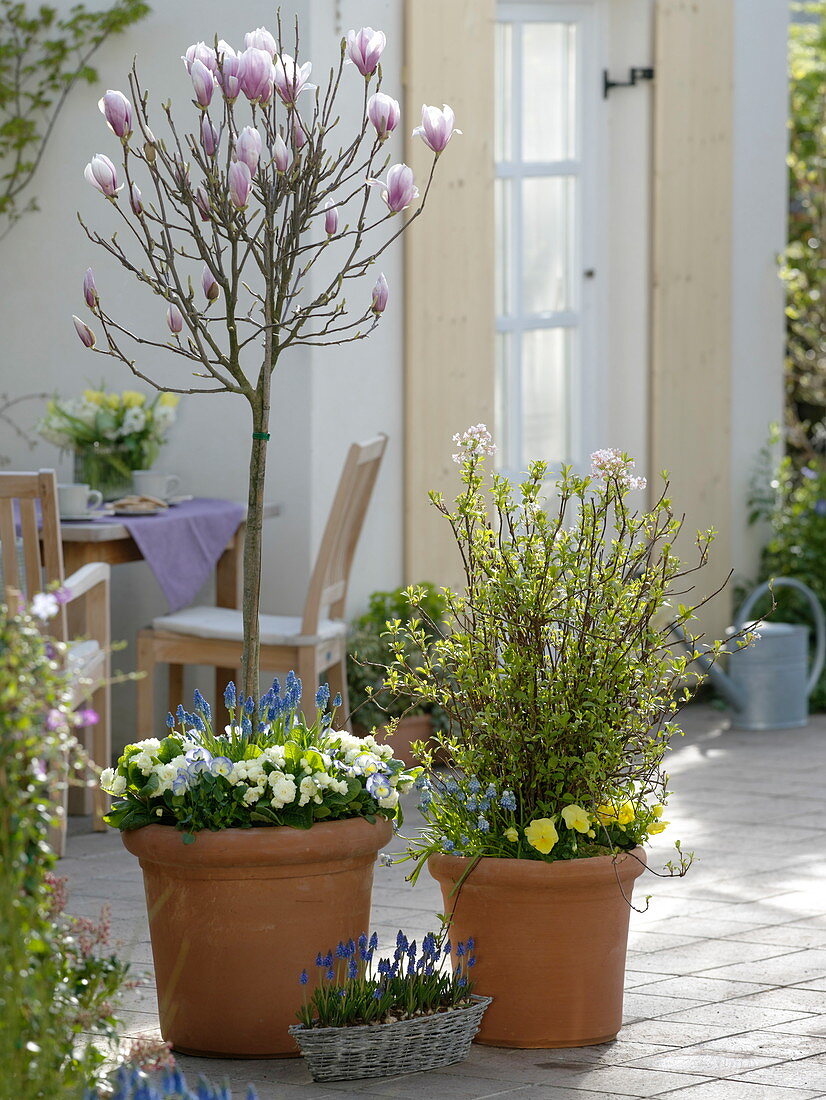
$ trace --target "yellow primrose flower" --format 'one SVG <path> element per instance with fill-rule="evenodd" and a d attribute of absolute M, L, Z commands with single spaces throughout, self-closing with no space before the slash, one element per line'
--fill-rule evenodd
<path fill-rule="evenodd" d="M 621 806 L 617 815 L 617 820 L 620 825 L 626 825 L 633 821 L 636 815 L 635 807 L 630 801 L 626 801 Z"/>
<path fill-rule="evenodd" d="M 506 839 L 515 844 L 518 840 L 518 833 L 515 827 L 511 827 L 506 830 L 505 831 L 504 835 Z"/>
<path fill-rule="evenodd" d="M 545 818 L 532 821 L 526 829 L 525 834 L 527 840 L 536 850 L 543 854 L 549 854 L 558 840 L 558 833 L 552 819 Z"/>
<path fill-rule="evenodd" d="M 589 829 L 587 833 L 587 836 L 592 839 L 596 838 L 596 834 L 594 829 Z"/>
<path fill-rule="evenodd" d="M 561 816 L 569 829 L 573 829 L 581 833 L 587 833 L 590 827 L 590 815 L 581 807 L 575 804 L 571 804 L 562 809 Z"/>
<path fill-rule="evenodd" d="M 103 404 L 105 399 L 104 392 L 88 389 L 83 391 L 83 397 L 86 402 L 99 406 Z"/>
<path fill-rule="evenodd" d="M 129 408 L 142 406 L 146 400 L 145 395 L 136 391 L 124 391 L 121 396 L 121 401 L 124 408 Z"/>
<path fill-rule="evenodd" d="M 671 822 L 659 820 L 650 824 L 648 830 L 649 834 L 657 834 L 662 832 Z"/>
<path fill-rule="evenodd" d="M 158 403 L 160 407 L 176 408 L 179 402 L 179 396 L 176 394 L 163 392 L 160 396 Z"/>
<path fill-rule="evenodd" d="M 103 394 L 104 401 L 111 409 L 115 410 L 119 408 L 121 399 L 119 394 L 115 393 Z"/>

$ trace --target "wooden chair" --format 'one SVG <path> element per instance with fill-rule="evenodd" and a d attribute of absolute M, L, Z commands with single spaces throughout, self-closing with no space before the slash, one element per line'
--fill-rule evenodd
<path fill-rule="evenodd" d="M 91 730 L 91 759 L 100 766 L 107 767 L 111 763 L 110 650 L 110 566 L 104 563 L 88 563 L 66 578 L 64 574 L 55 471 L 42 469 L 38 472 L 0 472 L 0 559 L 4 600 L 11 605 L 24 593 L 29 599 L 55 582 L 68 590 L 68 599 L 48 628 L 50 636 L 67 644 L 66 666 L 71 675 L 72 705 L 76 708 L 88 703 L 99 714 L 99 721 Z M 93 826 L 96 831 L 105 831 L 103 816 L 107 808 L 107 797 L 96 787 L 93 799 Z M 53 836 L 53 844 L 59 854 L 63 854 L 68 800 L 65 785 L 62 794 L 63 816 L 59 832 Z M 37 513 L 37 501 L 40 507 L 40 522 Z"/>
<path fill-rule="evenodd" d="M 306 700 L 326 672 L 333 696 L 340 691 L 344 716 L 349 712 L 346 669 L 347 624 L 344 618 L 348 582 L 354 555 L 387 441 L 384 434 L 350 447 L 331 509 L 309 585 L 302 616 L 261 615 L 260 669 L 284 673 L 293 668 L 303 682 Z M 152 626 L 137 633 L 137 665 L 143 675 L 137 682 L 137 728 L 140 739 L 154 735 L 154 673 L 158 662 L 170 665 L 168 709 L 174 709 L 179 701 L 183 665 L 204 665 L 216 668 L 239 668 L 243 645 L 242 612 L 231 608 L 197 606 L 155 619 Z"/>

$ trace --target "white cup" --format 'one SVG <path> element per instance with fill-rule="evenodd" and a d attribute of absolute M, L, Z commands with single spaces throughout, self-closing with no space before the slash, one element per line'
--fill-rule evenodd
<path fill-rule="evenodd" d="M 58 502 L 60 515 L 65 517 L 86 515 L 91 509 L 98 508 L 102 503 L 102 493 L 97 490 L 91 490 L 88 484 L 72 483 L 70 484 L 58 484 L 57 488 L 58 494 Z"/>
<path fill-rule="evenodd" d="M 133 471 L 133 483 L 136 493 L 142 496 L 147 496 L 166 501 L 176 492 L 180 484 L 180 478 L 176 475 L 170 475 L 150 470 Z"/>

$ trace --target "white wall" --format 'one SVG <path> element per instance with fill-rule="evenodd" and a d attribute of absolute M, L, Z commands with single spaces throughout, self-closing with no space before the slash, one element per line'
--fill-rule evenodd
<path fill-rule="evenodd" d="M 242 46 L 244 32 L 274 19 L 274 6 L 259 0 L 178 0 L 153 4 L 153 14 L 127 34 L 106 44 L 95 61 L 101 77 L 95 87 L 77 87 L 66 105 L 34 186 L 42 211 L 24 218 L 1 245 L 0 302 L 4 348 L 0 371 L 0 391 L 15 395 L 39 389 L 69 395 L 102 380 L 111 388 L 142 388 L 121 364 L 83 350 L 71 326 L 71 313 L 84 314 L 81 286 L 85 268 L 94 267 L 99 290 L 113 310 L 139 332 L 165 335 L 163 311 L 151 294 L 129 284 L 104 253 L 87 242 L 74 214 L 78 210 L 89 225 L 103 230 L 112 220 L 107 204 L 83 179 L 83 167 L 97 150 L 115 157 L 116 144 L 96 106 L 105 88 L 126 88 L 126 72 L 136 55 L 143 85 L 151 90 L 158 130 L 164 130 L 156 104 L 171 97 L 178 119 L 192 119 L 191 86 L 179 57 L 191 42 L 218 36 Z M 348 443 L 384 429 L 392 441 L 355 564 L 350 608 L 358 612 L 371 590 L 400 583 L 401 333 L 401 251 L 398 246 L 382 265 L 391 285 L 392 302 L 375 336 L 351 349 L 301 349 L 280 362 L 274 386 L 267 498 L 283 505 L 283 515 L 266 526 L 264 608 L 284 613 L 300 612 L 313 558 Z M 177 425 L 157 467 L 180 474 L 183 492 L 245 500 L 250 429 L 246 402 L 234 395 L 184 398 Z M 401 59 L 401 5 L 393 0 L 300 0 L 281 10 L 286 26 L 296 11 L 301 19 L 304 58 L 311 57 L 321 78 L 338 59 L 338 37 L 350 27 L 371 23 L 387 32 L 386 88 L 400 95 Z M 128 642 L 126 651 L 115 656 L 116 667 L 131 670 L 135 630 L 166 610 L 163 597 L 146 564 L 115 567 L 112 635 Z M 8 432 L 0 430 L 0 453 L 12 457 L 12 468 L 57 467 L 60 479 L 71 479 L 71 462 L 43 442 L 31 453 Z M 132 736 L 133 686 L 115 688 L 115 746 Z M 353 124 L 361 97 L 361 78 L 351 67 L 344 82 L 342 134 Z M 149 375 L 185 377 L 174 357 L 148 351 L 139 361 Z M 368 295 L 375 275 L 350 295 Z M 59 10 L 68 10 L 74 0 L 55 0 Z M 200 597 L 212 601 L 211 586 Z"/>

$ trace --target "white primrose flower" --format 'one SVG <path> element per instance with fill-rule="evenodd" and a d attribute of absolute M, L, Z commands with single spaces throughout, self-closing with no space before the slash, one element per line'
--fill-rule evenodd
<path fill-rule="evenodd" d="M 142 751 L 132 757 L 130 762 L 135 764 L 140 770 L 144 776 L 149 776 L 155 769 L 156 763 L 148 752 Z"/>
<path fill-rule="evenodd" d="M 120 775 L 116 775 L 113 780 L 108 792 L 114 796 L 119 796 L 125 793 L 127 786 L 126 779 Z"/>
<path fill-rule="evenodd" d="M 115 773 L 113 768 L 109 767 L 102 770 L 100 777 L 100 785 L 103 790 L 109 792 L 114 779 Z"/>
<path fill-rule="evenodd" d="M 308 776 L 301 780 L 299 787 L 300 795 L 298 805 L 303 806 L 312 800 L 317 804 L 321 804 L 322 800 L 317 785 L 312 777 Z"/>
<path fill-rule="evenodd" d="M 390 794 L 377 800 L 380 807 L 384 809 L 394 809 L 397 807 L 399 800 L 399 795 L 397 790 L 393 789 Z"/>
<path fill-rule="evenodd" d="M 294 801 L 297 792 L 297 788 L 294 781 L 291 777 L 281 774 L 271 773 L 277 778 L 274 784 L 270 776 L 272 792 L 271 804 L 273 808 L 278 809 L 283 808 L 283 806 Z"/>
<path fill-rule="evenodd" d="M 256 787 L 250 787 L 244 792 L 243 800 L 246 805 L 253 805 L 259 801 L 262 796 L 263 792 L 262 790 Z"/>

